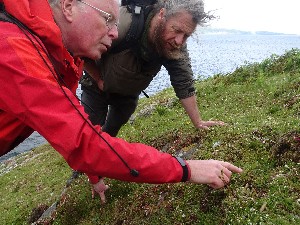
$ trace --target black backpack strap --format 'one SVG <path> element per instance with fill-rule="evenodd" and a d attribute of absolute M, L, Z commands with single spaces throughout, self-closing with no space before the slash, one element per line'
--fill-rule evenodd
<path fill-rule="evenodd" d="M 145 26 L 146 20 L 149 14 L 152 10 L 153 9 L 153 5 L 145 5 L 151 3 L 149 2 L 154 2 L 154 3 L 158 0 L 149 0 L 151 1 L 146 1 L 147 3 L 143 2 L 143 4 L 133 3 L 129 5 L 127 5 L 127 9 L 132 15 L 132 21 L 129 29 L 125 37 L 117 46 L 113 48 L 110 52 L 115 53 L 120 52 L 126 49 L 132 48 L 136 48 L 138 47 L 137 42 L 139 40 L 143 33 Z M 126 0 L 129 1 L 131 0 Z"/>
<path fill-rule="evenodd" d="M 135 42 L 139 38 L 142 33 L 144 27 L 145 19 L 145 12 L 144 14 L 145 9 L 143 6 L 139 6 L 131 4 L 127 7 L 128 9 L 132 14 L 132 22 L 128 32 L 125 38 L 128 43 L 130 41 Z"/>
<path fill-rule="evenodd" d="M 133 3 L 134 5 L 145 6 L 152 5 L 156 3 L 158 1 L 156 0 L 121 0 L 121 6 L 124 6 L 129 5 Z"/>

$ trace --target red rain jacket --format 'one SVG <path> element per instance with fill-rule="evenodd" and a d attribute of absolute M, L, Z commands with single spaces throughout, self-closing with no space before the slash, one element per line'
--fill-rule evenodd
<path fill-rule="evenodd" d="M 93 183 L 97 182 L 96 176 L 102 176 L 127 181 L 153 183 L 178 182 L 181 180 L 183 172 L 182 168 L 175 158 L 168 154 L 160 152 L 154 148 L 138 143 L 129 143 L 121 139 L 111 137 L 106 133 L 102 132 L 100 126 L 95 126 L 93 130 L 86 121 L 88 117 L 75 95 L 79 79 L 82 73 L 83 63 L 79 58 L 73 58 L 63 46 L 61 33 L 53 19 L 52 12 L 47 0 L 0 0 L 5 6 L 6 11 L 15 17 L 29 28 L 36 35 L 29 38 L 13 23 L 0 21 L 0 81 L 1 85 L 0 92 L 0 154 L 2 155 L 14 148 L 35 130 L 39 132 L 65 159 L 71 168 L 88 174 L 94 177 L 91 181 Z M 53 75 L 53 64 L 63 78 L 65 83 L 61 89 Z M 136 177 L 131 176 L 129 168 L 137 170 L 140 175 Z M 106 141 L 113 147 L 120 157 L 110 148 Z M 51 63 L 47 54 L 51 57 L 54 63 Z M 97 132 L 101 133 L 102 139 L 98 136 Z"/>

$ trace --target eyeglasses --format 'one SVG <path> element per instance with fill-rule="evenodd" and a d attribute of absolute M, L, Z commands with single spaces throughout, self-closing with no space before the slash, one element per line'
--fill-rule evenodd
<path fill-rule="evenodd" d="M 80 2 L 100 12 L 106 16 L 103 16 L 104 20 L 105 18 L 106 24 L 106 25 L 108 28 L 110 31 L 115 25 L 117 29 L 118 28 L 118 24 L 115 20 L 111 19 L 114 17 L 111 14 L 104 11 L 81 0 L 77 0 Z"/>

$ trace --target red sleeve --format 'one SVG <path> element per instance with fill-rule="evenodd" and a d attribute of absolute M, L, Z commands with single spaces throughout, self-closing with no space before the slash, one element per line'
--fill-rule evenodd
<path fill-rule="evenodd" d="M 86 174 L 88 177 L 88 179 L 91 184 L 95 184 L 99 182 L 100 178 L 99 180 L 99 176 L 89 175 L 91 174 Z"/>
<path fill-rule="evenodd" d="M 96 176 L 100 175 L 106 177 L 127 181 L 154 183 L 179 182 L 182 177 L 182 168 L 175 158 L 168 154 L 160 152 L 152 147 L 138 143 L 129 143 L 121 139 L 111 137 L 107 134 L 102 132 L 99 126 L 90 126 L 88 122 L 88 115 L 86 115 L 83 108 L 73 94 L 66 88 L 61 89 L 56 82 L 53 81 L 52 74 L 31 44 L 26 38 L 15 38 L 6 39 L 4 34 L 0 38 L 0 50 L 1 54 L 0 63 L 0 81 L 1 85 L 0 94 L 0 108 L 14 116 L 27 125 L 31 127 L 45 137 L 55 150 L 59 152 L 73 169 L 79 171 Z M 136 177 L 130 173 L 135 170 L 140 174 Z"/>

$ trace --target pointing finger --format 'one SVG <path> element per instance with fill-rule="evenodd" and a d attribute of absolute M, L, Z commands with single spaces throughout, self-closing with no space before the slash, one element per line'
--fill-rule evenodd
<path fill-rule="evenodd" d="M 239 173 L 243 172 L 243 171 L 242 169 L 238 167 L 233 165 L 233 164 L 226 162 L 221 162 L 222 167 L 223 166 L 232 172 Z"/>

